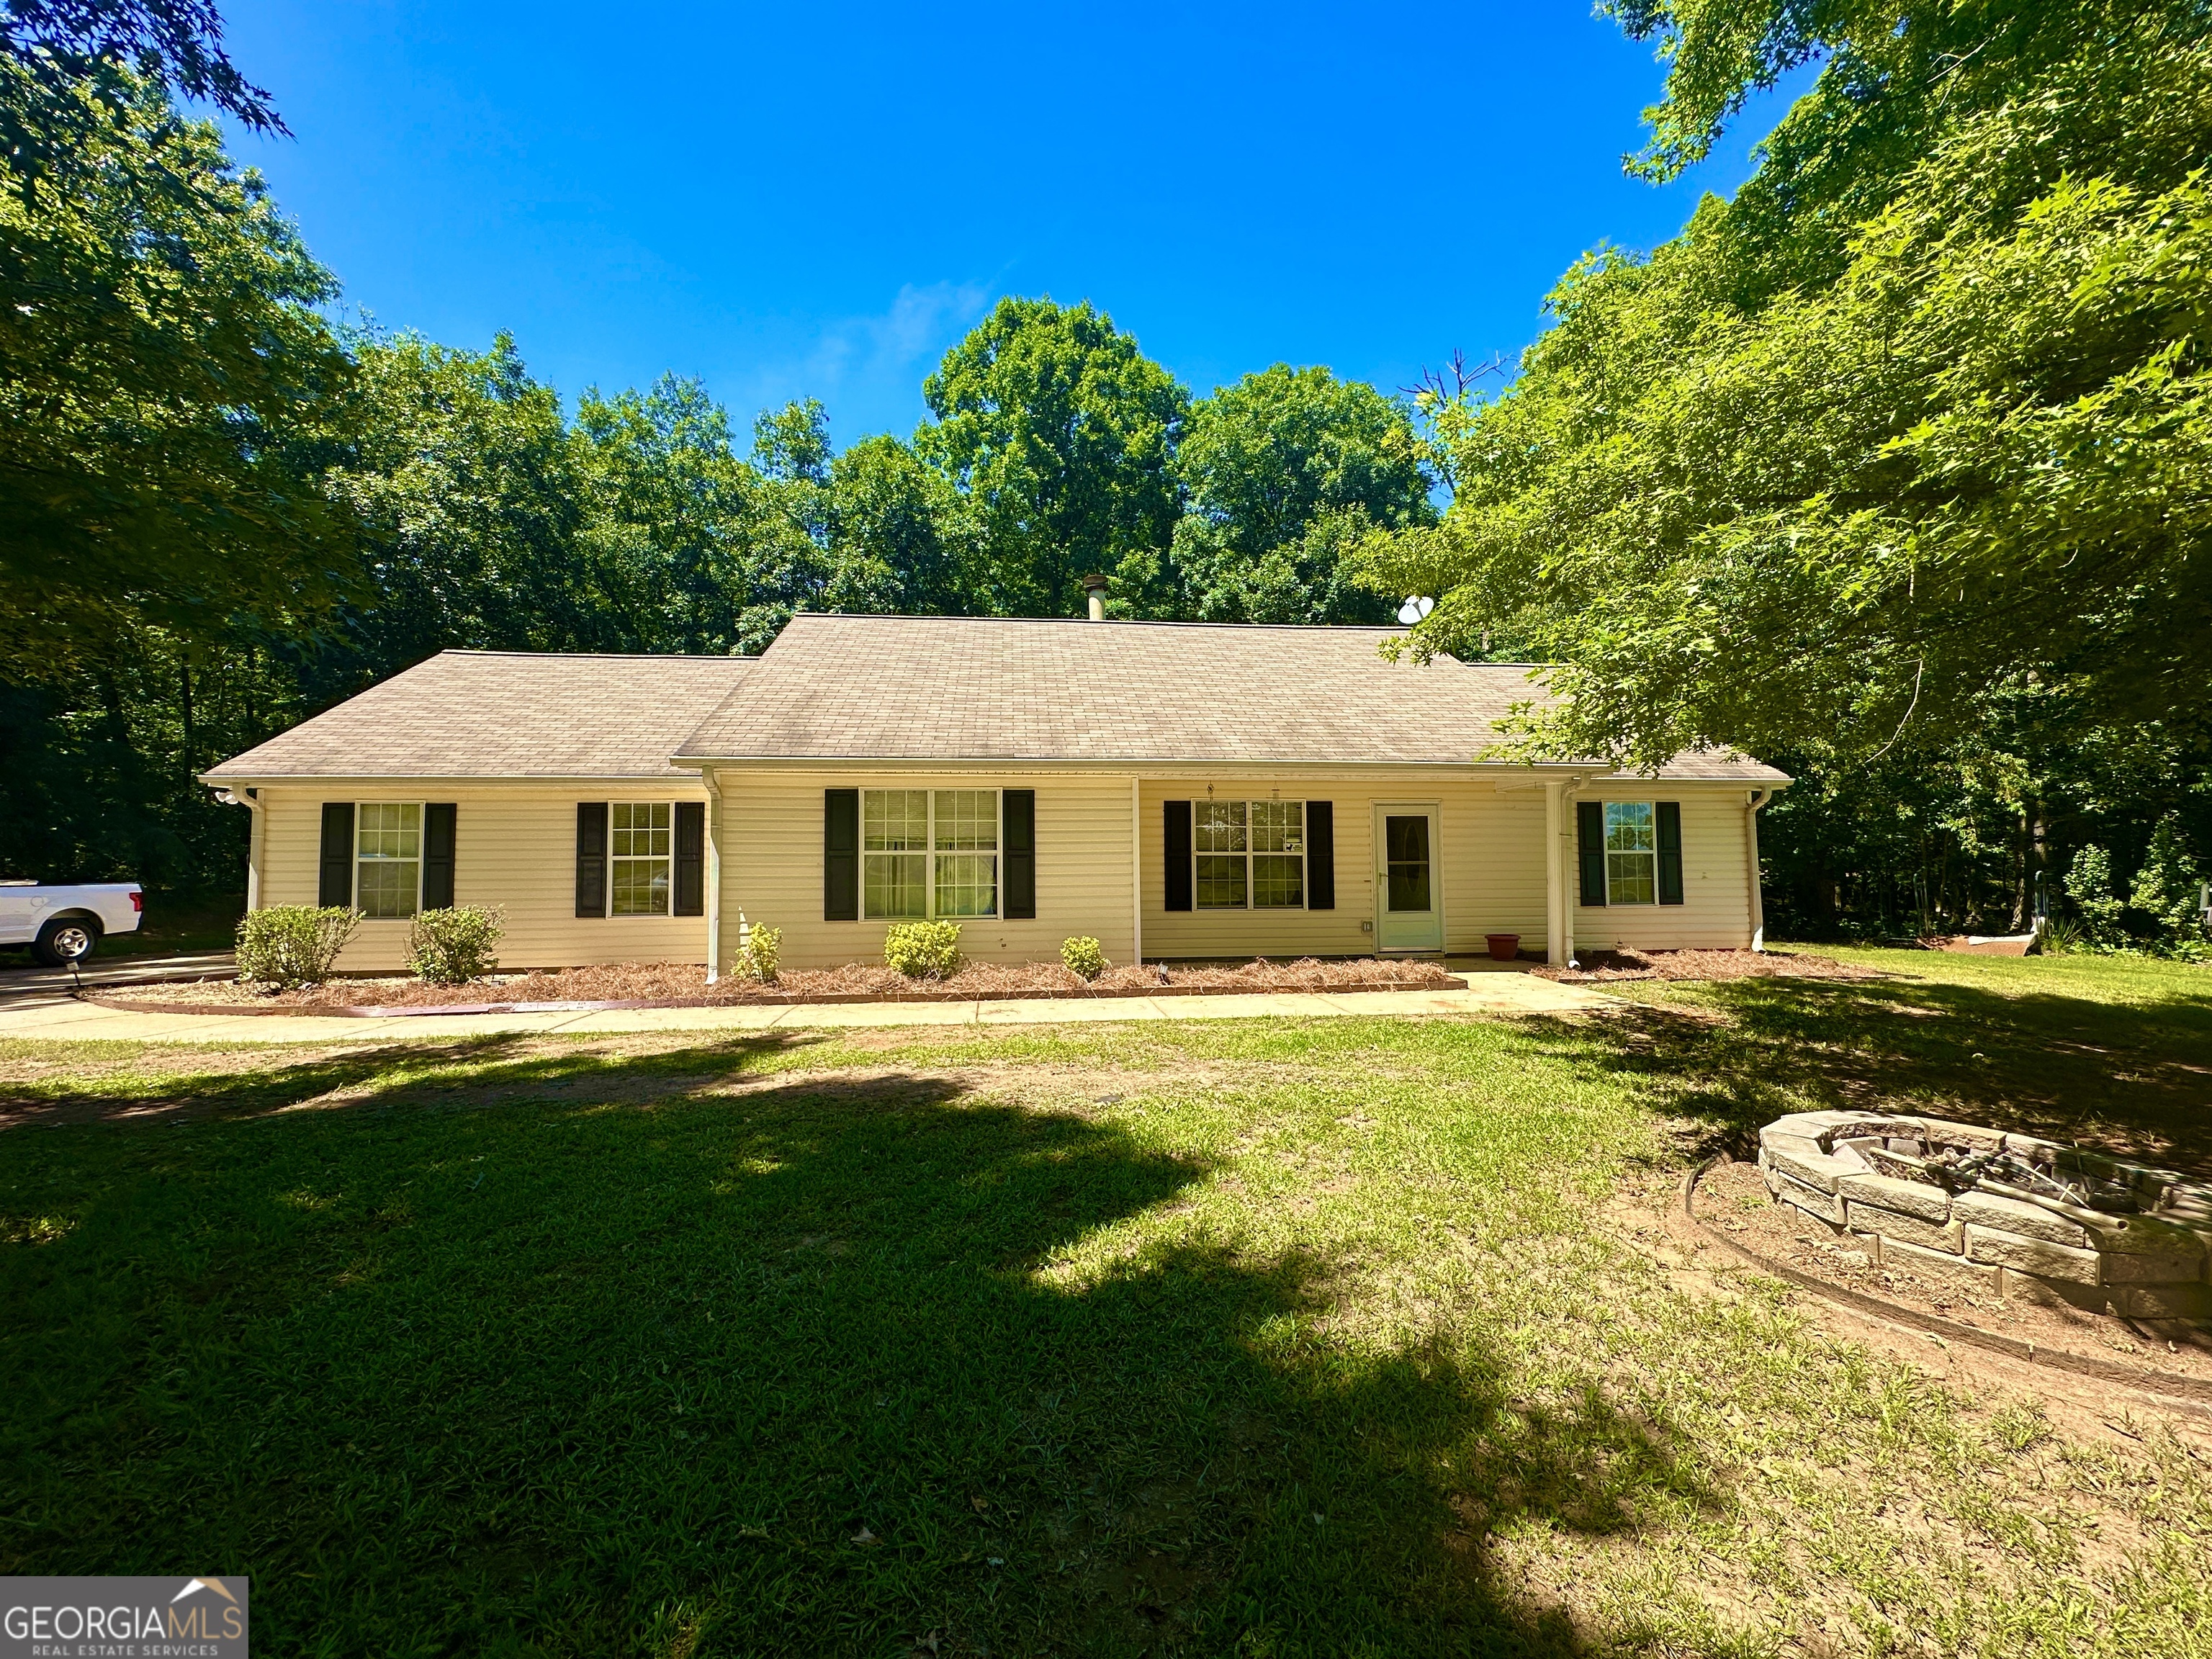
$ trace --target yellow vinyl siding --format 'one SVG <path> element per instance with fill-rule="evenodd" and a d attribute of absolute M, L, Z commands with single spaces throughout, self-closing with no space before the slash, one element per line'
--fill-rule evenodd
<path fill-rule="evenodd" d="M 455 901 L 459 905 L 498 907 L 504 912 L 506 933 L 497 948 L 502 969 L 574 966 L 610 962 L 705 962 L 706 923 L 703 917 L 655 916 L 580 918 L 574 915 L 576 806 L 580 800 L 702 800 L 704 790 L 696 779 L 611 784 L 593 781 L 568 786 L 459 786 L 447 782 L 263 787 L 260 797 L 266 813 L 261 904 L 316 904 L 319 896 L 321 809 L 325 801 L 449 801 L 456 804 Z M 372 921 L 362 922 L 337 963 L 340 972 L 404 970 L 407 921 Z"/>
<path fill-rule="evenodd" d="M 1147 777 L 1141 786 L 1140 829 L 1144 866 L 1144 947 L 1146 958 L 1294 958 L 1308 956 L 1358 956 L 1372 951 L 1372 934 L 1361 932 L 1360 921 L 1371 914 L 1371 872 L 1367 864 L 1370 836 L 1364 804 L 1350 805 L 1345 793 L 1327 782 L 1286 775 L 1249 779 L 1216 776 Z M 1174 799 L 1206 799 L 1210 781 L 1217 799 L 1334 800 L 1337 908 L 1332 911 L 1257 908 L 1165 911 L 1164 802 Z"/>
<path fill-rule="evenodd" d="M 1681 905 L 1584 906 L 1579 902 L 1579 870 L 1573 876 L 1575 943 L 1578 949 L 1607 949 L 1622 946 L 1662 949 L 1740 948 L 1748 945 L 1750 932 L 1745 787 L 1692 791 L 1662 780 L 1654 782 L 1585 790 L 1578 800 L 1679 801 L 1681 818 L 1684 902 Z"/>
<path fill-rule="evenodd" d="M 1129 850 L 1130 793 L 1127 776 L 936 769 L 875 773 L 730 769 L 720 773 L 723 793 L 721 945 L 726 963 L 736 949 L 738 918 L 781 929 L 781 963 L 792 968 L 825 968 L 881 960 L 887 921 L 828 921 L 823 919 L 824 792 L 830 788 L 1034 789 L 1036 793 L 1036 918 L 972 918 L 961 921 L 963 952 L 977 963 L 1057 960 L 1061 940 L 1073 935 L 1097 936 L 1113 963 L 1130 960 L 1133 921 Z"/>
<path fill-rule="evenodd" d="M 1199 775 L 1145 780 L 1141 826 L 1145 852 L 1145 948 L 1147 957 L 1356 957 L 1375 951 L 1376 868 L 1372 859 L 1376 805 L 1435 805 L 1440 809 L 1436 873 L 1443 908 L 1446 951 L 1453 955 L 1480 953 L 1490 932 L 1518 933 L 1525 950 L 1545 945 L 1544 797 L 1541 788 L 1501 792 L 1488 780 L 1411 769 L 1403 774 L 1317 776 L 1291 772 L 1251 779 Z M 1332 911 L 1246 909 L 1169 912 L 1164 909 L 1164 802 L 1173 799 L 1204 799 L 1210 782 L 1218 799 L 1331 800 L 1335 835 L 1336 908 Z"/>
<path fill-rule="evenodd" d="M 1146 958 L 1361 956 L 1374 951 L 1373 808 L 1376 802 L 1438 805 L 1437 868 L 1449 954 L 1480 954 L 1489 932 L 1519 933 L 1525 951 L 1545 951 L 1544 790 L 1444 769 L 1314 775 L 1291 769 L 1249 778 L 1154 767 L 1143 777 L 1137 815 Z M 1130 776 L 1008 767 L 823 772 L 761 766 L 722 770 L 721 938 L 726 963 L 735 950 L 738 916 L 783 929 L 783 962 L 797 969 L 879 961 L 886 922 L 823 921 L 823 792 L 830 787 L 1033 788 L 1036 793 L 1037 918 L 964 921 L 963 947 L 977 962 L 1054 960 L 1063 938 L 1094 934 L 1117 963 L 1131 957 Z M 316 903 L 324 800 L 454 801 L 457 805 L 456 902 L 501 907 L 507 921 L 501 961 L 507 968 L 706 959 L 706 917 L 574 917 L 574 815 L 579 800 L 702 799 L 699 781 L 485 785 L 382 781 L 375 785 L 262 785 L 260 903 Z M 1334 910 L 1164 911 L 1162 803 L 1204 796 L 1210 781 L 1218 798 L 1329 799 L 1334 807 L 1336 902 Z M 1582 948 L 1743 946 L 1749 939 L 1743 785 L 1659 784 L 1585 791 L 1584 799 L 1677 799 L 1682 806 L 1685 905 L 1574 908 L 1576 941 Z M 338 965 L 343 972 L 402 969 L 406 921 L 364 922 Z M 1565 802 L 1563 878 L 1575 894 L 1572 797 Z"/>

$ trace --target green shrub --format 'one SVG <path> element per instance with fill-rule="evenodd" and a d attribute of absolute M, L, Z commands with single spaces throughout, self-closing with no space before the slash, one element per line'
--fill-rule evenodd
<path fill-rule="evenodd" d="M 2153 927 L 2152 947 L 2160 952 L 2196 957 L 2207 940 L 2199 903 L 2202 872 L 2183 836 L 2178 819 L 2169 815 L 2157 824 L 2130 895 L 2130 905 L 2147 917 Z"/>
<path fill-rule="evenodd" d="M 335 959 L 363 917 L 363 912 L 349 907 L 321 908 L 295 905 L 270 907 L 248 912 L 238 925 L 236 954 L 240 981 L 270 986 L 280 991 L 323 984 L 329 979 Z"/>
<path fill-rule="evenodd" d="M 959 940 L 961 931 L 959 925 L 942 921 L 894 924 L 886 933 L 884 961 L 908 978 L 940 980 L 951 977 L 960 964 Z"/>
<path fill-rule="evenodd" d="M 428 983 L 456 986 L 489 975 L 499 967 L 495 948 L 503 933 L 503 913 L 495 908 L 458 906 L 418 912 L 410 929 L 407 962 L 412 973 Z"/>
<path fill-rule="evenodd" d="M 1095 938 L 1078 936 L 1064 939 L 1060 948 L 1060 959 L 1066 969 L 1085 981 L 1095 981 L 1109 966 L 1099 941 Z"/>
<path fill-rule="evenodd" d="M 735 963 L 736 972 L 764 984 L 775 982 L 780 953 L 781 929 L 750 923 L 741 927 Z"/>
<path fill-rule="evenodd" d="M 2064 893 L 2072 900 L 2084 933 L 2091 944 L 2108 946 L 2125 942 L 2121 922 L 2124 902 L 2116 893 L 2110 854 L 2093 843 L 2079 848 L 2063 880 Z"/>

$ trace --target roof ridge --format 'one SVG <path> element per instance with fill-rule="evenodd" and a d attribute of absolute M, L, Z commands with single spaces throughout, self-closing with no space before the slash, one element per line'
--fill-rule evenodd
<path fill-rule="evenodd" d="M 1192 621 L 1137 618 L 1103 619 L 1110 627 L 1170 629 L 1216 629 L 1243 632 L 1280 631 L 1311 634 L 1364 632 L 1386 634 L 1400 630 L 1392 625 L 1346 623 L 1279 623 Z M 793 611 L 792 620 L 882 620 L 904 622 L 939 621 L 967 623 L 1007 623 L 1094 626 L 1098 624 L 1085 617 L 1051 617 L 1004 616 L 968 616 L 927 613 L 828 612 Z"/>
<path fill-rule="evenodd" d="M 490 657 L 570 660 L 677 660 L 758 663 L 762 657 L 740 653 L 538 651 L 465 647 L 446 647 L 422 660 L 427 662 L 449 656 Z"/>

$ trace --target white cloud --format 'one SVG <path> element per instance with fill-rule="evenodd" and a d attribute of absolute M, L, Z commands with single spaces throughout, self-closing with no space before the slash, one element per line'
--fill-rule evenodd
<path fill-rule="evenodd" d="M 920 413 L 920 383 L 942 354 L 980 319 L 991 303 L 994 288 L 987 283 L 939 282 L 926 285 L 904 284 L 881 313 L 833 319 L 822 324 L 810 349 L 784 363 L 763 366 L 752 378 L 754 396 L 760 405 L 773 406 L 794 398 L 816 397 L 826 405 L 841 448 L 869 432 L 907 430 Z"/>

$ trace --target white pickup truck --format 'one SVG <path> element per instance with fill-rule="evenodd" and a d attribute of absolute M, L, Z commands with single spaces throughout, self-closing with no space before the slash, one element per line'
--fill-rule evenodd
<path fill-rule="evenodd" d="M 28 945 L 37 960 L 50 967 L 66 966 L 89 956 L 105 934 L 133 932 L 139 927 L 143 908 L 143 892 L 137 883 L 46 885 L 28 881 L 0 879 L 0 947 Z"/>

